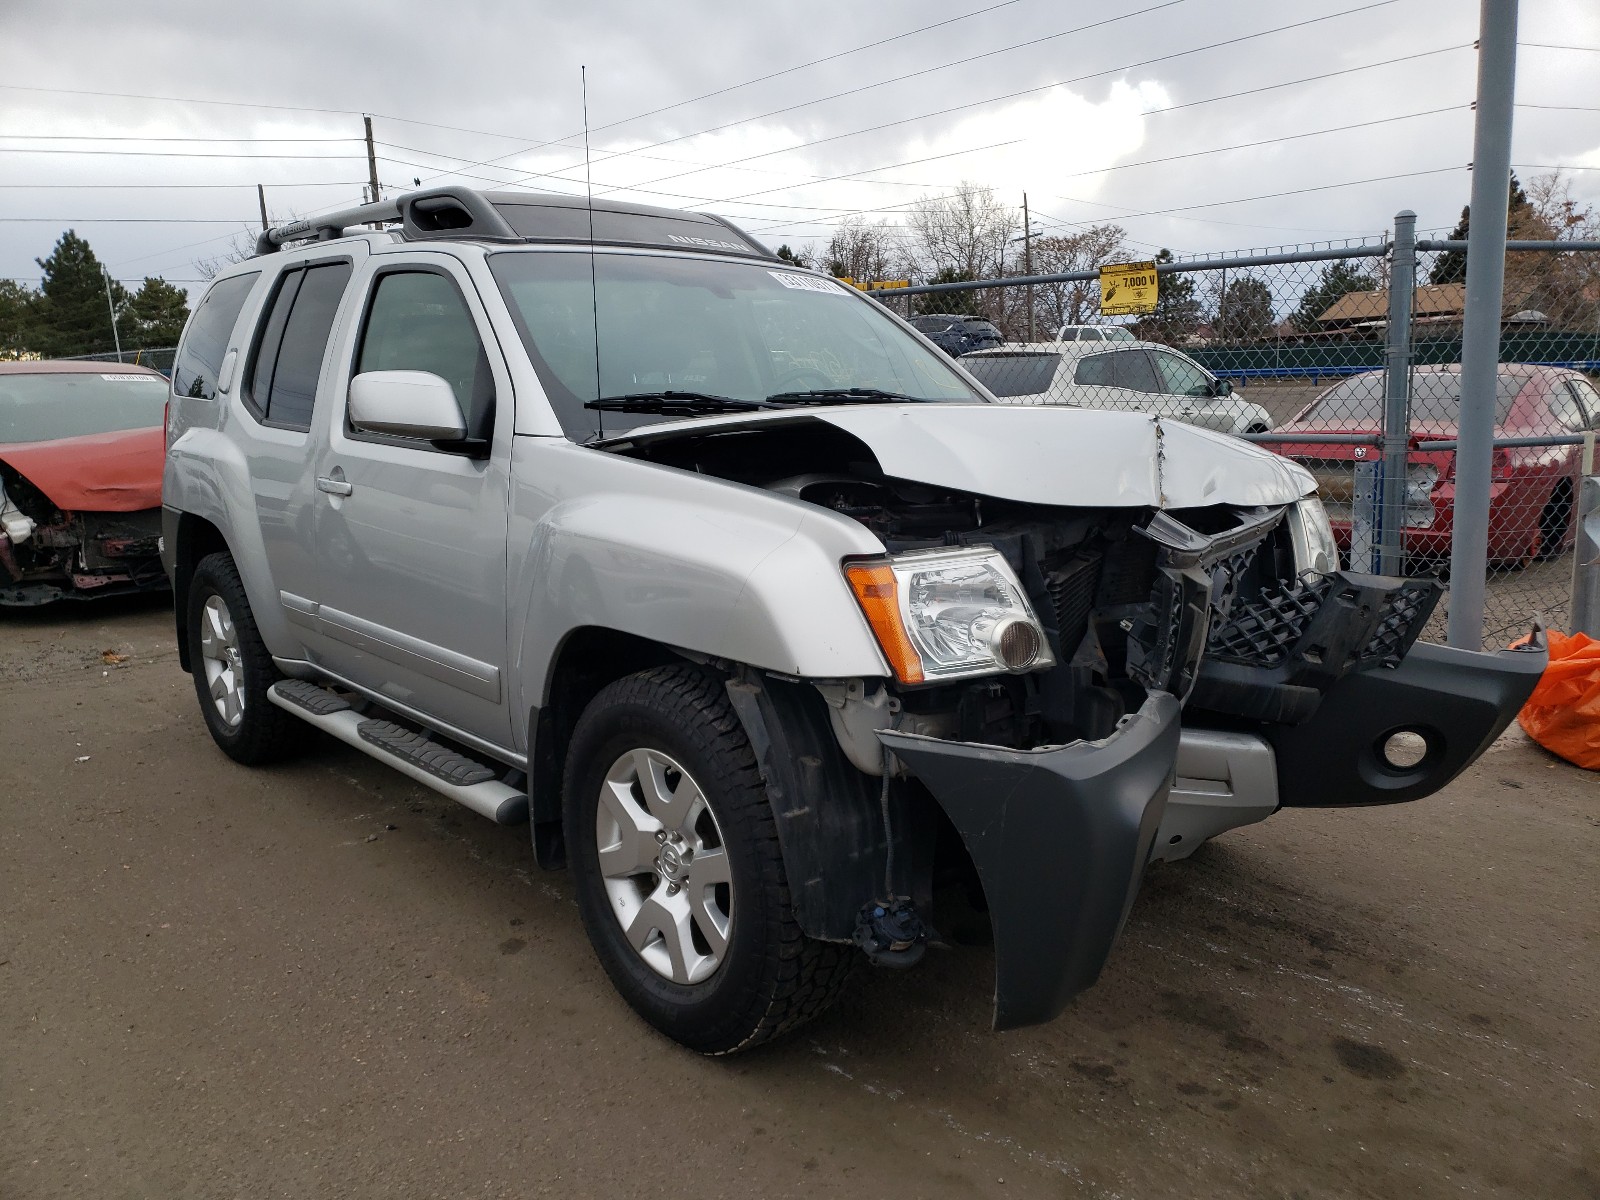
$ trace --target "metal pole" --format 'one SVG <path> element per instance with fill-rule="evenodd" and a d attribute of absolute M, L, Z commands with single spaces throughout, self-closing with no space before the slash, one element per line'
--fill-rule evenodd
<path fill-rule="evenodd" d="M 1571 601 L 1571 631 L 1600 638 L 1600 477 L 1590 475 L 1580 481 Z"/>
<path fill-rule="evenodd" d="M 1467 268 L 1457 455 L 1447 639 L 1452 647 L 1481 650 L 1486 583 L 1489 498 L 1502 310 L 1514 95 L 1517 0 L 1481 0 L 1470 232 Z"/>
<path fill-rule="evenodd" d="M 365 141 L 369 172 L 370 199 L 374 204 L 381 199 L 378 177 L 371 116 L 364 116 Z M 380 223 L 374 222 L 372 228 L 381 228 Z"/>
<path fill-rule="evenodd" d="M 263 232 L 269 228 L 269 222 L 267 208 L 265 200 L 264 185 L 258 183 L 258 198 L 260 210 L 260 215 Z"/>
<path fill-rule="evenodd" d="M 106 268 L 102 266 L 103 281 L 104 280 L 109 312 L 118 362 L 122 361 L 121 356 L 120 341 L 109 275 Z"/>
<path fill-rule="evenodd" d="M 1408 209 L 1396 214 L 1390 272 L 1385 357 L 1385 413 L 1383 437 L 1381 489 L 1377 510 L 1378 571 L 1383 575 L 1397 575 L 1403 568 L 1411 373 L 1411 333 L 1415 268 L 1415 241 L 1416 213 Z"/>
<path fill-rule="evenodd" d="M 1031 248 L 1031 226 L 1027 194 L 1023 192 L 1024 230 L 1024 275 L 1032 277 Z M 1026 287 L 1027 321 L 1027 340 L 1031 343 L 1035 341 L 1034 285 L 1029 283 Z"/>

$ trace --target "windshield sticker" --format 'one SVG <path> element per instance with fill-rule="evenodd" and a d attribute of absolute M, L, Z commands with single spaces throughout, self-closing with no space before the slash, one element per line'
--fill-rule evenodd
<path fill-rule="evenodd" d="M 100 378 L 105 381 L 112 382 L 130 382 L 162 384 L 166 381 L 139 374 L 125 373 L 123 374 L 101 374 Z"/>
<path fill-rule="evenodd" d="M 785 288 L 839 295 L 848 294 L 843 287 L 831 281 L 809 276 L 777 271 L 767 272 Z"/>

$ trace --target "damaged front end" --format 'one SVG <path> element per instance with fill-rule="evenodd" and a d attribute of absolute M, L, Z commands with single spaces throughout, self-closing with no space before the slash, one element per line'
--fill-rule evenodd
<path fill-rule="evenodd" d="M 964 878 L 987 911 L 996 950 L 995 1025 L 1001 1029 L 1048 1020 L 1100 975 L 1151 860 L 1183 856 L 1207 837 L 1270 814 L 1281 804 L 1370 804 L 1417 798 L 1442 788 L 1507 726 L 1544 666 L 1543 646 L 1488 656 L 1416 644 L 1442 594 L 1437 581 L 1389 579 L 1340 571 L 1328 523 L 1301 479 L 1251 478 L 1241 462 L 1236 481 L 1198 470 L 1212 458 L 1167 449 L 1165 481 L 1146 499 L 1129 483 L 1124 503 L 1092 508 L 1070 501 L 1082 488 L 1040 475 L 1012 484 L 1010 499 L 895 477 L 881 463 L 898 449 L 813 423 L 774 430 L 744 427 L 617 448 L 657 462 L 774 491 L 865 525 L 883 547 L 883 556 L 842 562 L 842 572 L 885 658 L 883 677 L 799 680 L 746 670 L 728 686 L 766 781 L 800 922 L 810 937 L 859 943 L 875 962 L 905 965 L 919 956 L 936 882 Z M 1410 738 L 1424 746 L 1412 759 L 1395 750 Z"/>
<path fill-rule="evenodd" d="M 0 471 L 0 606 L 31 607 L 63 599 L 75 599 L 162 590 L 169 586 L 159 561 L 160 509 L 125 512 L 64 512 L 21 476 Z"/>

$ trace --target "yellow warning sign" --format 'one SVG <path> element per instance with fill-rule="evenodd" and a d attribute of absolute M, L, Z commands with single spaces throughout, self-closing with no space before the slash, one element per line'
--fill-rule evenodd
<path fill-rule="evenodd" d="M 1100 313 L 1104 316 L 1130 315 L 1154 312 L 1156 307 L 1158 292 L 1158 278 L 1154 261 L 1108 264 L 1100 267 L 1099 278 L 1101 293 Z"/>

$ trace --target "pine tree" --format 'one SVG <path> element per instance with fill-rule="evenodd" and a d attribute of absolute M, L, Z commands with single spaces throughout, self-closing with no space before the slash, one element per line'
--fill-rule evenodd
<path fill-rule="evenodd" d="M 975 293 L 966 289 L 957 291 L 928 293 L 916 297 L 916 311 L 920 314 L 969 314 L 974 312 Z M 947 266 L 937 272 L 927 281 L 932 284 L 967 282 L 976 278 L 971 272 Z"/>
<path fill-rule="evenodd" d="M 798 267 L 809 268 L 812 264 L 810 256 L 806 251 L 795 251 L 786 243 L 779 246 L 775 253 L 777 257 Z"/>
<path fill-rule="evenodd" d="M 13 359 L 34 351 L 37 338 L 36 319 L 37 293 L 14 281 L 0 279 L 0 360 Z"/>
<path fill-rule="evenodd" d="M 70 230 L 63 234 L 48 258 L 36 261 L 43 273 L 37 312 L 37 350 L 48 359 L 112 351 L 116 341 L 107 299 L 107 286 L 101 265 L 86 240 Z M 127 290 L 114 280 L 110 282 L 111 300 L 119 320 L 128 300 Z"/>
<path fill-rule="evenodd" d="M 1246 341 L 1259 339 L 1271 333 L 1274 325 L 1273 299 L 1270 287 L 1263 281 L 1251 276 L 1242 276 L 1230 281 L 1220 298 L 1215 332 L 1218 339 L 1232 341 Z"/>
<path fill-rule="evenodd" d="M 1289 318 L 1295 329 L 1301 332 L 1310 332 L 1320 328 L 1320 317 L 1341 298 L 1349 293 L 1376 290 L 1379 284 L 1373 275 L 1354 266 L 1349 261 L 1337 260 L 1324 267 L 1317 282 L 1303 295 L 1300 305 Z"/>
<path fill-rule="evenodd" d="M 1161 275 L 1155 311 L 1141 318 L 1134 327 L 1135 335 L 1143 340 L 1157 341 L 1177 346 L 1196 331 L 1202 319 L 1202 306 L 1196 294 L 1196 285 L 1192 276 L 1186 273 Z M 1163 248 L 1155 257 L 1157 264 L 1170 263 L 1175 259 L 1170 249 Z"/>
<path fill-rule="evenodd" d="M 1449 250 L 1440 254 L 1429 273 L 1429 283 L 1436 285 L 1465 282 L 1467 250 Z M 1510 176 L 1507 226 L 1509 232 L 1525 226 L 1534 215 L 1532 207 L 1513 171 Z M 1463 207 L 1458 223 L 1449 236 L 1449 240 L 1468 240 L 1470 235 L 1470 205 Z"/>
<path fill-rule="evenodd" d="M 157 277 L 147 277 L 128 303 L 123 317 L 122 336 L 125 343 L 142 348 L 158 348 L 175 346 L 190 315 L 185 291 Z"/>

